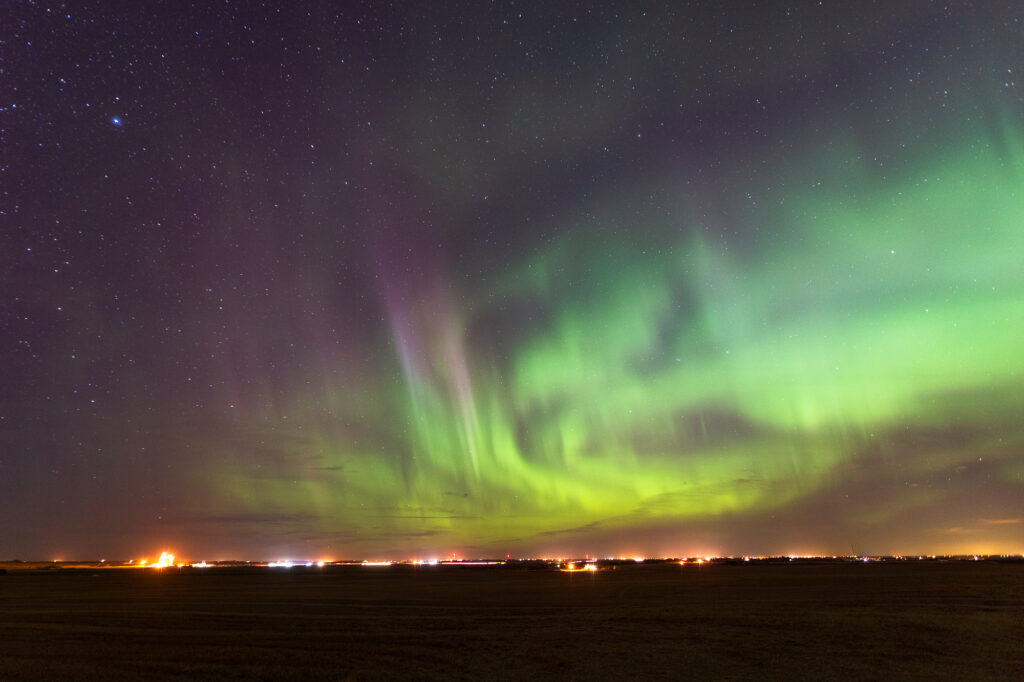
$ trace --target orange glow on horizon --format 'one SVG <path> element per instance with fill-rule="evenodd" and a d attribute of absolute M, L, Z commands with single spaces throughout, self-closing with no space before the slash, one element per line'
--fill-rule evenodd
<path fill-rule="evenodd" d="M 160 557 L 151 567 L 160 569 L 164 568 L 173 567 L 175 564 L 175 556 L 165 551 L 161 553 Z"/>

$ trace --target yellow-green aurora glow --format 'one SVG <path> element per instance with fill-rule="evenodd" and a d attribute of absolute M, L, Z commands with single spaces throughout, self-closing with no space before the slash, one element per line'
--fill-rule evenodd
<path fill-rule="evenodd" d="M 386 295 L 391 347 L 400 370 L 385 389 L 341 384 L 285 405 L 292 428 L 275 434 L 283 461 L 313 461 L 297 477 L 290 464 L 276 474 L 255 474 L 233 458 L 220 458 L 211 482 L 227 514 L 293 509 L 326 535 L 342 530 L 380 552 L 660 553 L 768 551 L 846 552 L 851 543 L 878 551 L 1013 550 L 1004 530 L 1019 523 L 1024 427 L 1024 144 L 1014 128 L 941 148 L 890 178 L 852 143 L 839 151 L 811 153 L 805 163 L 836 174 L 827 186 L 808 186 L 779 170 L 775 181 L 791 187 L 784 201 L 743 211 L 757 244 L 733 244 L 709 218 L 675 222 L 644 215 L 600 217 L 614 227 L 604 239 L 563 230 L 537 254 L 520 260 L 488 289 L 467 294 L 436 278 Z M 516 319 L 507 353 L 478 341 L 509 315 Z M 366 422 L 389 435 L 385 444 L 346 424 Z M 628 239 L 634 231 L 660 235 L 657 245 L 640 248 Z M 963 507 L 964 479 L 970 479 L 970 507 Z M 634 199 L 611 196 L 609 207 Z M 334 417 L 324 427 L 323 405 Z"/>

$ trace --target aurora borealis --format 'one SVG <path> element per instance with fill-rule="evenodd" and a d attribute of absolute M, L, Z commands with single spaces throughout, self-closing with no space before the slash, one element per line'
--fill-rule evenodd
<path fill-rule="evenodd" d="M 164 547 L 195 558 L 613 555 L 1024 552 L 1024 130 L 1022 14 L 1014 3 L 796 3 L 789 7 L 709 3 L 618 4 L 402 3 L 137 4 L 120 14 L 98 2 L 49 6 L 19 1 L 3 28 L 0 308 L 0 552 L 1 558 L 157 554 Z"/>

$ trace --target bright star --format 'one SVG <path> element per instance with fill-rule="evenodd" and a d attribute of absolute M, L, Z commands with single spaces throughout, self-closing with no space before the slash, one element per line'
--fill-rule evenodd
<path fill-rule="evenodd" d="M 116 116 L 111 118 L 111 123 L 115 126 L 121 126 L 122 124 L 122 119 Z"/>

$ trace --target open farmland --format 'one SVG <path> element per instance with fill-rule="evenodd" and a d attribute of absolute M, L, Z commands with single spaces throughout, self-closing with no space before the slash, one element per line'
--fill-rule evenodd
<path fill-rule="evenodd" d="M 1024 674 L 1024 564 L 991 562 L 881 564 L 639 565 L 591 573 L 516 570 L 505 567 L 340 567 L 336 569 L 138 570 L 12 571 L 0 577 L 0 679 L 67 679 L 380 678 L 419 677 L 474 678 L 710 677 L 1019 678 Z"/>

